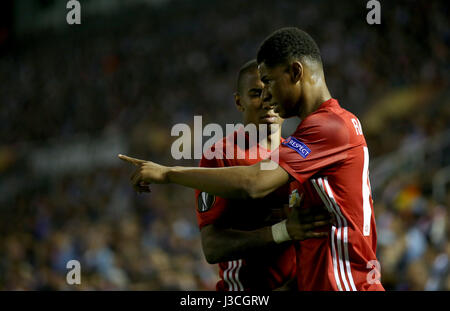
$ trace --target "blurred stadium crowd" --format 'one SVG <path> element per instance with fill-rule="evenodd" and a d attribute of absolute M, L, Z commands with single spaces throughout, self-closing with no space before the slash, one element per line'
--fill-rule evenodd
<path fill-rule="evenodd" d="M 0 129 L 2 134 L 0 153 L 0 289 L 7 290 L 111 290 L 213 290 L 217 279 L 215 266 L 208 265 L 203 256 L 195 216 L 193 191 L 176 186 L 154 186 L 150 195 L 135 195 L 127 181 L 132 169 L 115 158 L 118 152 L 156 160 L 168 164 L 198 164 L 193 160 L 174 161 L 170 155 L 170 147 L 175 138 L 170 136 L 171 126 L 180 122 L 192 124 L 194 115 L 202 115 L 204 123 L 237 123 L 240 119 L 233 106 L 233 94 L 237 70 L 241 64 L 254 57 L 259 44 L 272 30 L 293 24 L 310 32 L 321 48 L 327 80 L 332 94 L 346 108 L 360 116 L 371 154 L 371 176 L 378 233 L 378 257 L 381 263 L 382 282 L 387 290 L 450 290 L 449 188 L 446 182 L 450 163 L 450 135 L 448 3 L 432 1 L 399 1 L 395 4 L 383 2 L 382 25 L 368 26 L 365 20 L 365 1 L 261 1 L 255 2 L 234 0 L 216 2 L 200 1 L 172 1 L 156 6 L 140 6 L 102 17 L 83 17 L 82 27 L 73 26 L 37 32 L 17 37 L 0 57 Z M 66 283 L 66 262 L 77 258 L 81 263 L 82 285 L 72 286 Z"/>

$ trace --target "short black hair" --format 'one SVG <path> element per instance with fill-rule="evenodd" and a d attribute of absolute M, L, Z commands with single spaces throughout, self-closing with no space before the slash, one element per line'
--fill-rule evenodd
<path fill-rule="evenodd" d="M 242 77 L 249 72 L 257 72 L 258 68 L 258 64 L 256 60 L 257 59 L 253 59 L 247 62 L 244 65 L 243 64 L 239 70 L 237 78 L 236 91 L 238 94 L 241 93 L 242 87 Z"/>
<path fill-rule="evenodd" d="M 284 63 L 293 58 L 302 59 L 300 58 L 307 57 L 322 64 L 319 48 L 314 40 L 307 32 L 295 27 L 285 27 L 274 32 L 265 39 L 259 48 L 257 55 L 257 63 L 260 64 L 264 62 L 267 66 L 273 66 Z"/>

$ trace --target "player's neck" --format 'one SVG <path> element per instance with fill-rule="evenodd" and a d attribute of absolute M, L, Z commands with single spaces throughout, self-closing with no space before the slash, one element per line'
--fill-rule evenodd
<path fill-rule="evenodd" d="M 307 94 L 309 94 L 305 98 L 305 104 L 302 108 L 299 113 L 300 118 L 303 119 L 309 115 L 314 112 L 320 107 L 322 103 L 332 98 L 330 93 L 324 81 L 310 90 Z"/>
<path fill-rule="evenodd" d="M 330 93 L 326 85 L 324 85 L 324 86 L 320 91 L 320 92 L 316 98 L 314 103 L 313 106 L 313 111 L 316 111 L 322 104 L 323 103 L 331 99 L 332 98 Z"/>

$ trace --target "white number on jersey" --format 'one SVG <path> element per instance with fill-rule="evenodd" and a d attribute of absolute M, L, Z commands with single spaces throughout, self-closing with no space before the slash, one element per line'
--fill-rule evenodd
<path fill-rule="evenodd" d="M 371 192 L 369 176 L 369 156 L 368 149 L 365 145 L 363 148 L 364 156 L 364 162 L 362 176 L 362 185 L 363 207 L 363 217 L 364 221 L 363 226 L 363 236 L 369 236 L 370 234 L 371 212 L 372 213 L 370 202 L 370 198 Z"/>

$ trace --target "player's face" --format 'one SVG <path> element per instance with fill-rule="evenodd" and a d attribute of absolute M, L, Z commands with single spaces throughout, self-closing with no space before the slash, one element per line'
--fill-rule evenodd
<path fill-rule="evenodd" d="M 258 126 L 260 124 L 276 124 L 281 125 L 284 121 L 277 112 L 276 114 L 268 102 L 263 102 L 261 97 L 264 86 L 259 77 L 258 70 L 254 71 L 248 72 L 242 77 L 243 80 L 241 94 L 239 95 L 241 110 L 244 115 L 244 122 L 247 124 L 252 123 Z"/>
<path fill-rule="evenodd" d="M 283 118 L 287 118 L 298 115 L 299 111 L 298 106 L 300 99 L 300 93 L 301 89 L 298 81 L 293 81 L 288 65 L 284 64 L 271 67 L 265 65 L 267 64 L 263 63 L 259 65 L 259 73 L 264 86 L 262 98 L 264 102 L 268 102 L 271 107 Z"/>

